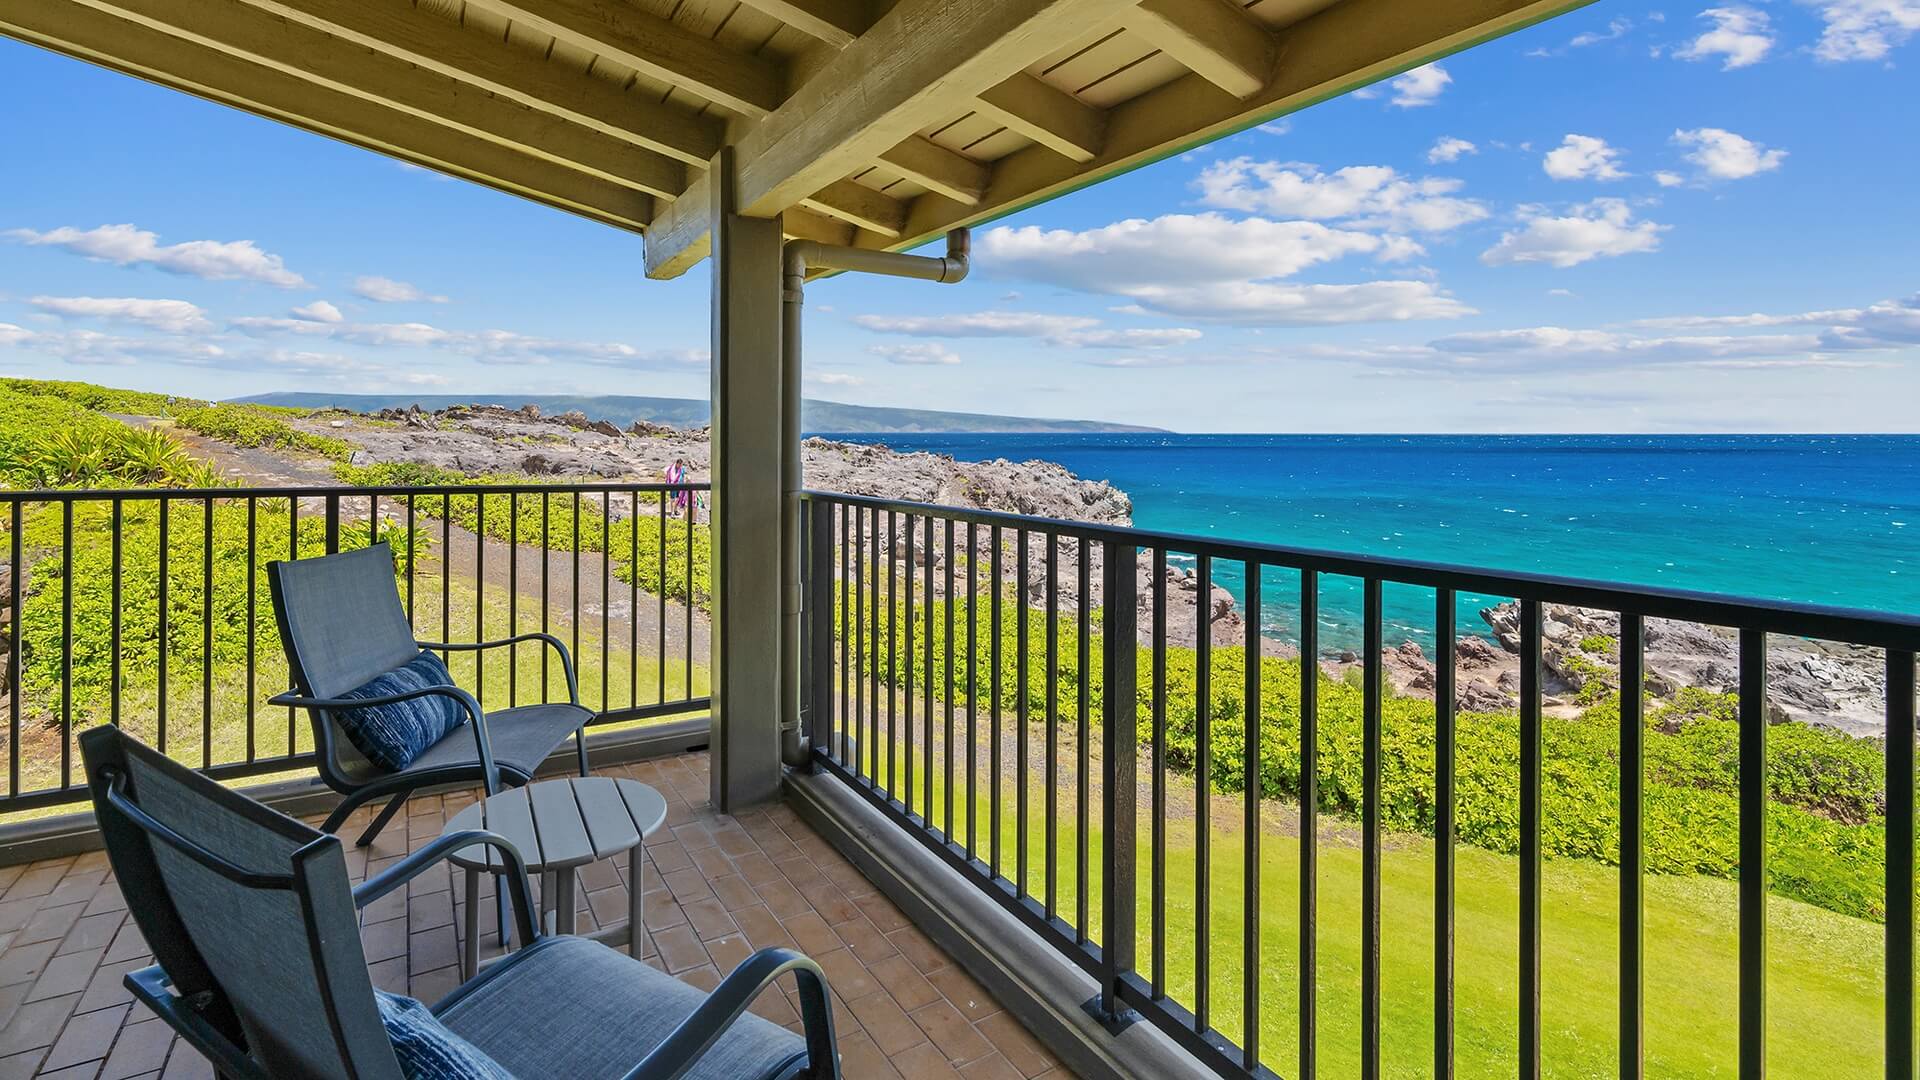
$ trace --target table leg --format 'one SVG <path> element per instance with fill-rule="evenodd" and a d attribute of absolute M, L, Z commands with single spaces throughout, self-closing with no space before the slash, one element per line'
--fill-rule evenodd
<path fill-rule="evenodd" d="M 554 932 L 554 928 L 557 924 L 557 915 L 555 903 L 556 881 L 556 872 L 546 869 L 541 875 L 541 890 L 540 905 L 541 927 L 543 932 Z"/>
<path fill-rule="evenodd" d="M 477 971 L 480 897 L 479 872 L 473 868 L 464 872 L 464 896 L 465 906 L 462 969 L 463 979 L 471 979 Z"/>
<path fill-rule="evenodd" d="M 630 956 L 636 960 L 641 958 L 644 951 L 645 926 L 644 921 L 644 839 L 630 851 L 629 895 Z"/>
<path fill-rule="evenodd" d="M 556 898 L 556 932 L 560 934 L 571 935 L 576 933 L 576 921 L 577 915 L 575 890 L 577 873 L 572 867 L 557 872 L 558 886 Z"/>

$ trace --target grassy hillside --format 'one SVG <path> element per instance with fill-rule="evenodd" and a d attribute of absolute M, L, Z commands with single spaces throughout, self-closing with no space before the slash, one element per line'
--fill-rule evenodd
<path fill-rule="evenodd" d="M 574 410 L 624 426 L 638 420 L 681 427 L 705 425 L 710 414 L 709 403 L 703 400 L 619 395 L 551 395 L 345 394 L 314 392 L 278 392 L 235 399 L 239 402 L 308 408 L 340 408 L 361 412 L 418 405 L 424 409 L 436 409 L 483 400 L 510 405 L 532 403 L 548 414 Z M 812 399 L 805 401 L 804 424 L 809 432 L 858 434 L 920 432 L 1058 432 L 1063 433 L 1146 432 L 1158 429 L 1093 421 L 1053 419 L 851 405 Z"/>

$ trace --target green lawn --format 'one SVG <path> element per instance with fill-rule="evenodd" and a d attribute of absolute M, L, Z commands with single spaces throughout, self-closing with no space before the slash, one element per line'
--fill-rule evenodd
<path fill-rule="evenodd" d="M 1775 896 L 1769 906 L 1769 1069 L 1776 1078 L 1876 1076 L 1880 1067 L 1883 926 Z M 1732 1076 L 1737 1064 L 1737 882 L 1702 876 L 1651 876 L 1646 884 L 1646 1075 L 1664 1078 Z M 1550 1078 L 1617 1076 L 1617 869 L 1567 858 L 1545 866 L 1543 1055 Z M 1457 857 L 1456 948 L 1456 1061 L 1462 1077 L 1511 1077 L 1518 1050 L 1518 862 L 1513 858 L 1463 846 Z M 1433 1033 L 1433 844 L 1425 837 L 1390 835 L 1383 864 L 1383 1074 L 1410 1078 L 1430 1076 Z M 1334 823 L 1338 837 L 1320 841 L 1318 945 L 1320 1075 L 1358 1076 L 1361 854 L 1344 823 Z M 1299 840 L 1272 826 L 1262 835 L 1260 889 L 1260 1043 L 1263 1060 L 1283 1076 L 1296 1075 Z M 1215 810 L 1211 834 L 1211 993 L 1214 1027 L 1236 1040 L 1241 1033 L 1244 852 L 1237 807 L 1231 814 Z M 1193 1004 L 1197 859 L 1191 815 L 1169 824 L 1167 989 L 1182 1004 Z M 1057 910 L 1071 922 L 1075 916 L 1075 798 L 1071 751 L 1063 739 L 1059 794 Z M 1028 891 L 1043 895 L 1044 788 L 1038 736 L 1030 753 Z M 1149 975 L 1150 836 L 1143 785 L 1139 831 L 1139 965 Z M 1099 927 L 1098 795 L 1091 809 L 1089 926 Z M 1002 867 L 1012 877 L 1015 795 L 1010 779 L 1003 790 Z M 986 857 L 989 806 L 984 747 L 975 803 L 982 858 Z M 935 823 L 943 819 L 945 764 L 935 752 Z M 916 760 L 912 800 L 917 812 L 923 797 L 924 763 Z M 965 841 L 965 793 L 956 791 L 956 833 Z M 1174 801 L 1191 805 L 1191 784 L 1183 778 Z M 956 787 L 963 785 L 964 761 L 956 763 Z"/>

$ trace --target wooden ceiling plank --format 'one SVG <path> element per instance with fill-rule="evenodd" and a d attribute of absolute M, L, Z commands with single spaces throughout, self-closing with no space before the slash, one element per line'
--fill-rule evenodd
<path fill-rule="evenodd" d="M 639 190 L 672 199 L 687 185 L 687 165 L 552 114 L 543 113 L 469 85 L 234 0 L 74 0 L 119 18 L 233 54 L 293 76 L 345 93 Z"/>
<path fill-rule="evenodd" d="M 1076 162 L 1089 162 L 1098 157 L 1105 142 L 1107 121 L 1104 113 L 1080 102 L 1072 96 L 1023 71 L 978 96 L 981 110 L 1001 124 Z"/>
<path fill-rule="evenodd" d="M 444 126 L 422 123 L 413 115 L 315 83 L 196 42 L 77 3 L 0 5 L 0 33 L 99 65 L 517 195 L 637 232 L 651 220 L 654 200 L 645 194 Z"/>
<path fill-rule="evenodd" d="M 866 0 L 742 0 L 747 6 L 772 16 L 792 27 L 835 48 L 844 48 L 863 35 L 873 22 L 871 6 Z"/>
<path fill-rule="evenodd" d="M 1238 4 L 1227 0 L 1143 0 L 1126 22 L 1129 28 L 1192 71 L 1239 99 L 1258 93 L 1272 76 L 1276 49 L 1274 35 Z"/>
<path fill-rule="evenodd" d="M 473 84 L 536 109 L 560 115 L 703 169 L 722 143 L 723 122 L 678 107 L 652 102 L 591 76 L 573 73 L 505 42 L 489 38 L 437 17 L 422 15 L 403 4 L 371 3 L 364 0 L 247 0 L 254 5 L 419 66 Z"/>
<path fill-rule="evenodd" d="M 771 217 L 862 168 L 921 129 L 951 113 L 955 101 L 965 101 L 1013 77 L 1092 21 L 1116 19 L 1134 0 L 901 0 L 853 44 L 840 51 L 774 113 L 748 128 L 736 141 L 735 205 L 750 216 Z M 691 192 L 661 213 L 668 226 L 650 233 L 647 257 L 649 275 L 665 277 L 689 267 L 685 249 L 704 244 L 706 207 L 695 207 Z"/>
<path fill-rule="evenodd" d="M 841 180 L 802 200 L 801 205 L 887 237 L 897 237 L 907 217 L 906 206 L 898 200 L 873 189 L 849 180 Z"/>
<path fill-rule="evenodd" d="M 797 207 L 785 211 L 782 216 L 783 234 L 789 238 L 808 240 L 838 246 L 851 245 L 854 241 L 857 231 L 854 225 Z"/>
<path fill-rule="evenodd" d="M 882 154 L 879 160 L 896 172 L 930 189 L 967 205 L 977 205 L 990 181 L 990 167 L 916 134 Z"/>
<path fill-rule="evenodd" d="M 1094 162 L 1078 165 L 1036 145 L 996 161 L 991 185 L 981 205 L 970 207 L 924 198 L 915 201 L 902 237 L 883 246 L 902 251 L 933 240 L 951 228 L 976 224 L 1282 116 L 1585 5 L 1591 0 L 1456 0 L 1438 4 L 1425 0 L 1344 0 L 1277 32 L 1276 76 L 1257 95 L 1244 101 L 1224 98 L 1216 86 L 1197 75 L 1186 75 L 1109 111 L 1108 143 Z"/>
<path fill-rule="evenodd" d="M 765 116 L 782 102 L 786 88 L 785 66 L 769 58 L 740 54 L 676 23 L 609 0 L 468 0 L 469 5 L 491 10 L 677 86 L 728 109 L 750 117 Z"/>

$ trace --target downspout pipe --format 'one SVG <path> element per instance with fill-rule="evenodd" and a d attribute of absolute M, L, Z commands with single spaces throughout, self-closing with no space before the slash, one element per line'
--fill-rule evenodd
<path fill-rule="evenodd" d="M 802 736 L 800 638 L 802 603 L 799 495 L 803 487 L 802 445 L 802 332 L 805 278 L 811 270 L 832 270 L 917 279 L 951 284 L 965 280 L 970 268 L 970 234 L 965 228 L 949 231 L 944 256 L 922 256 L 794 240 L 784 244 L 781 352 L 782 397 L 781 484 L 781 587 L 780 724 L 783 762 L 793 767 L 809 764 L 809 751 Z"/>

